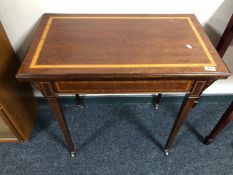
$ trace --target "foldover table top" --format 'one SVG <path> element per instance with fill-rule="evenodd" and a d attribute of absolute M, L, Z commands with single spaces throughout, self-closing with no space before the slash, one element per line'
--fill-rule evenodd
<path fill-rule="evenodd" d="M 162 15 L 90 15 L 58 14 L 44 14 L 29 49 L 17 75 L 18 79 L 39 79 L 45 77 L 53 79 L 61 76 L 64 78 L 74 78 L 86 76 L 124 76 L 122 75 L 136 76 L 145 75 L 155 77 L 161 76 L 170 77 L 185 76 L 189 77 L 206 76 L 227 77 L 230 73 L 209 40 L 195 16 L 190 14 Z"/>

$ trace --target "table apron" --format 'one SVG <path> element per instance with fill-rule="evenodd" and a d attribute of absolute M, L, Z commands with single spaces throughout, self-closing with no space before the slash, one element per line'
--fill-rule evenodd
<path fill-rule="evenodd" d="M 60 93 L 93 93 L 122 93 L 147 92 L 190 92 L 195 81 L 191 80 L 144 80 L 136 81 L 130 80 L 132 81 L 59 81 L 53 82 L 53 84 L 55 92 Z"/>

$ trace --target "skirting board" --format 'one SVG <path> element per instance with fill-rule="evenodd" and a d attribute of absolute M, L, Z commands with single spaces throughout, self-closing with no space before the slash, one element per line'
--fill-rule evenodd
<path fill-rule="evenodd" d="M 84 96 L 80 96 L 81 100 L 84 105 L 93 104 L 123 104 L 144 103 L 149 103 L 153 104 L 154 102 L 155 96 L 149 95 L 131 95 L 125 96 L 127 95 L 111 96 L 113 95 L 105 96 L 90 96 L 86 95 Z M 233 99 L 233 94 L 222 94 L 220 95 L 202 95 L 199 100 L 199 103 L 211 102 L 214 103 L 230 103 Z M 164 103 L 181 103 L 184 97 L 184 95 L 164 95 L 161 100 L 161 104 Z M 76 105 L 76 100 L 75 96 L 62 96 L 58 98 L 62 105 Z M 37 97 L 38 106 L 39 105 L 48 105 L 47 100 L 43 97 Z"/>

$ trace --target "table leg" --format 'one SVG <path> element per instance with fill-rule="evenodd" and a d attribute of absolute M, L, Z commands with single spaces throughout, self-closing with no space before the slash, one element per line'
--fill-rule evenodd
<path fill-rule="evenodd" d="M 159 107 L 159 105 L 161 100 L 162 94 L 160 93 L 156 96 L 155 103 L 155 108 L 158 109 Z"/>
<path fill-rule="evenodd" d="M 223 57 L 223 56 L 225 53 L 227 49 L 231 43 L 231 42 L 233 38 L 233 15 L 232 15 L 223 34 L 216 48 L 216 49 L 221 57 Z"/>
<path fill-rule="evenodd" d="M 56 94 L 53 90 L 53 87 L 51 83 L 47 83 L 41 83 L 41 89 L 43 94 L 47 99 L 54 114 L 55 118 L 56 119 L 59 126 L 61 130 L 62 131 L 66 141 L 68 145 L 68 148 L 70 152 L 72 157 L 74 157 L 75 153 L 75 147 L 72 140 L 67 124 L 63 113 L 60 105 Z"/>
<path fill-rule="evenodd" d="M 70 152 L 72 157 L 74 157 L 75 151 L 75 147 L 71 138 L 70 133 L 68 129 L 68 128 L 64 115 L 62 111 L 59 103 L 57 98 L 56 97 L 54 98 L 47 98 L 48 101 L 54 113 L 54 115 L 57 121 L 59 126 L 62 131 L 66 141 L 68 145 L 68 148 Z"/>
<path fill-rule="evenodd" d="M 193 102 L 192 108 L 196 107 L 196 106 L 198 103 L 199 98 L 197 98 L 194 103 Z"/>
<path fill-rule="evenodd" d="M 197 81 L 194 86 L 190 94 L 186 94 L 186 95 L 180 108 L 180 110 L 174 124 L 171 132 L 164 149 L 166 155 L 168 155 L 169 151 L 170 148 L 173 142 L 174 141 L 177 134 L 182 125 L 185 120 L 190 109 L 198 99 L 200 95 L 205 84 L 205 81 Z"/>
<path fill-rule="evenodd" d="M 76 102 L 78 107 L 83 108 L 85 107 L 84 104 L 83 104 L 79 94 L 77 94 L 75 95 L 76 99 Z"/>
<path fill-rule="evenodd" d="M 212 143 L 214 139 L 218 134 L 229 122 L 233 120 L 233 101 L 230 106 L 227 109 L 223 115 L 214 128 L 209 135 L 205 138 L 204 143 L 204 144 L 208 144 Z"/>

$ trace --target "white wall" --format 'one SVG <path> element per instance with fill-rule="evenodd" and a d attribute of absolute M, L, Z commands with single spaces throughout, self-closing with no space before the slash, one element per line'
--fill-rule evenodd
<path fill-rule="evenodd" d="M 200 21 L 211 40 L 214 45 L 216 45 L 225 28 L 230 17 L 233 11 L 233 0 L 191 0 L 136 0 L 100 0 L 96 1 L 86 0 L 0 0 L 0 19 L 3 24 L 14 49 L 19 57 L 22 59 L 31 40 L 39 20 L 43 13 L 135 13 L 139 14 L 148 13 L 156 14 L 163 13 L 194 13 Z M 205 91 L 206 94 L 217 93 L 233 93 L 233 75 L 227 80 L 222 80 L 217 82 Z M 231 45 L 224 57 L 224 59 L 233 73 L 233 48 Z"/>

